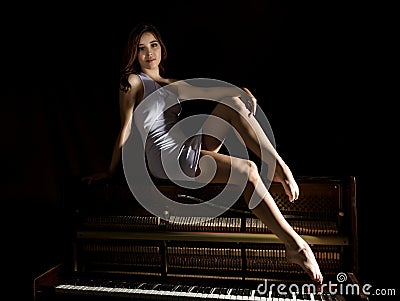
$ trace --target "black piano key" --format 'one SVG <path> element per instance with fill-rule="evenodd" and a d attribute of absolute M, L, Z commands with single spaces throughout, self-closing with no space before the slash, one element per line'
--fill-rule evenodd
<path fill-rule="evenodd" d="M 181 291 L 182 292 L 189 292 L 193 287 L 194 286 L 184 285 L 183 284 Z"/>
<path fill-rule="evenodd" d="M 242 294 L 243 290 L 240 288 L 239 288 L 235 287 L 237 288 L 232 288 L 231 293 L 230 291 L 229 295 L 234 297 L 237 298 L 242 296 Z"/>
<path fill-rule="evenodd" d="M 176 285 L 173 290 L 173 291 L 177 292 L 181 292 L 183 289 L 183 285 Z"/>
<path fill-rule="evenodd" d="M 141 284 L 137 282 L 121 281 L 119 283 L 119 287 L 129 289 L 134 289 L 138 287 Z"/>
<path fill-rule="evenodd" d="M 213 292 L 214 288 L 212 287 L 204 287 L 203 292 L 205 294 L 211 294 Z"/>
<path fill-rule="evenodd" d="M 238 289 L 237 288 L 233 288 L 229 290 L 228 295 L 231 296 L 237 296 L 238 295 L 237 291 L 238 293 Z"/>
<path fill-rule="evenodd" d="M 161 291 L 176 291 L 176 288 L 179 286 L 172 284 L 162 284 L 158 286 L 154 289 Z"/>
<path fill-rule="evenodd" d="M 243 290 L 243 296 L 249 296 L 249 298 L 252 294 L 252 290 L 251 290 L 247 288 L 246 288 L 244 289 Z"/>
<path fill-rule="evenodd" d="M 144 283 L 138 288 L 145 290 L 151 290 L 158 284 L 156 283 Z"/>
<path fill-rule="evenodd" d="M 189 290 L 189 292 L 194 293 L 198 293 L 200 289 L 200 287 L 196 286 L 192 286 Z"/>
<path fill-rule="evenodd" d="M 206 295 L 206 291 L 204 286 L 200 286 L 197 291 L 199 293 L 204 295 L 205 293 Z"/>

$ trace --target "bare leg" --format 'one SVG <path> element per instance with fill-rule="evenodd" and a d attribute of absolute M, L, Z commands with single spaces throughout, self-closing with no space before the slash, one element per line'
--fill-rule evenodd
<path fill-rule="evenodd" d="M 285 219 L 259 176 L 258 169 L 254 162 L 217 153 L 212 151 L 202 150 L 201 156 L 211 156 L 217 165 L 216 173 L 213 178 L 212 182 L 217 183 L 221 183 L 240 184 L 234 182 L 239 180 L 241 177 L 230 176 L 232 167 L 232 174 L 238 173 L 240 175 L 245 175 L 247 179 L 247 184 L 243 193 L 243 197 L 247 203 L 254 197 L 258 197 L 261 201 L 257 207 L 252 210 L 255 215 L 274 233 L 280 238 L 285 245 L 286 249 L 286 256 L 289 261 L 298 264 L 309 275 L 311 279 L 322 284 L 323 277 L 321 273 L 317 262 L 311 249 L 304 239 L 299 236 Z M 203 172 L 206 174 L 210 168 L 205 159 L 200 165 L 200 177 Z"/>
<path fill-rule="evenodd" d="M 278 154 L 255 117 L 248 117 L 248 110 L 239 98 L 226 99 L 213 110 L 212 115 L 220 118 L 228 123 L 222 122 L 219 124 L 215 124 L 215 118 L 210 119 L 210 123 L 206 121 L 203 128 L 205 133 L 212 133 L 216 137 L 209 136 L 205 136 L 203 140 L 204 149 L 201 156 L 207 155 L 212 156 L 217 164 L 217 171 L 213 181 L 226 183 L 229 178 L 231 167 L 237 170 L 241 173 L 247 173 L 248 177 L 248 182 L 242 197 L 249 203 L 252 198 L 256 197 L 260 200 L 255 208 L 251 208 L 254 214 L 274 233 L 280 238 L 285 245 L 286 249 L 286 256 L 289 261 L 298 264 L 315 281 L 322 283 L 323 277 L 314 255 L 308 244 L 294 230 L 286 221 L 259 175 L 256 165 L 250 161 L 223 155 L 218 153 L 222 142 L 226 136 L 229 130 L 227 123 L 235 128 L 241 138 L 247 147 L 260 157 L 262 152 L 269 154 L 268 158 L 271 160 L 276 160 L 276 166 L 273 181 L 280 182 L 283 186 L 291 202 L 297 199 L 299 194 L 299 188 L 289 168 Z M 272 162 L 264 162 L 268 165 Z M 208 168 L 202 168 L 203 172 Z M 232 106 L 225 105 L 227 102 Z"/>
<path fill-rule="evenodd" d="M 203 140 L 204 146 L 207 150 L 218 152 L 221 146 L 221 141 L 223 141 L 229 130 L 228 124 L 232 126 L 238 133 L 245 145 L 261 159 L 266 160 L 266 164 L 270 166 L 276 163 L 274 175 L 272 181 L 281 183 L 290 201 L 297 200 L 299 193 L 299 188 L 289 168 L 277 152 L 257 120 L 254 116 L 248 117 L 248 110 L 240 98 L 225 98 L 216 106 L 211 115 L 220 118 L 221 122 L 217 125 L 218 119 L 211 118 L 205 122 L 203 129 L 205 133 L 213 133 L 217 138 L 209 136 L 205 136 Z"/>

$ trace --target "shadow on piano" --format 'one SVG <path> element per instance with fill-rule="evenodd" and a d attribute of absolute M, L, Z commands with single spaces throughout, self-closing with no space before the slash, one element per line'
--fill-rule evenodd
<path fill-rule="evenodd" d="M 286 261 L 284 246 L 276 236 L 250 212 L 241 199 L 229 210 L 214 219 L 202 221 L 202 217 L 186 217 L 170 215 L 167 221 L 149 213 L 134 199 L 127 186 L 113 182 L 96 184 L 89 187 L 82 184 L 72 185 L 66 198 L 66 210 L 70 211 L 72 221 L 71 257 L 35 278 L 34 283 L 34 300 L 114 300 L 123 299 L 146 300 L 275 300 L 279 301 L 298 300 L 368 300 L 367 296 L 363 295 L 357 278 L 358 262 L 356 190 L 355 178 L 303 177 L 298 179 L 302 197 L 295 203 L 290 203 L 280 185 L 272 184 L 270 190 L 282 212 L 293 227 L 310 245 L 314 252 L 324 276 L 324 286 L 318 286 L 310 281 L 300 267 Z M 213 184 L 196 190 L 191 190 L 167 183 L 162 183 L 157 186 L 167 196 L 181 202 L 201 202 L 217 195 L 225 186 Z"/>

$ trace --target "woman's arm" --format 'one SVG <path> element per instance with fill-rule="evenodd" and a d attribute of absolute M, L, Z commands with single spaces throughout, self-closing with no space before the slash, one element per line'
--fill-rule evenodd
<path fill-rule="evenodd" d="M 133 110 L 138 98 L 139 92 L 142 87 L 141 81 L 137 75 L 131 75 L 128 79 L 132 87 L 126 92 L 120 90 L 119 97 L 119 103 L 121 123 L 121 128 L 115 143 L 110 164 L 108 171 L 112 176 L 115 172 L 121 159 L 121 151 L 123 146 L 129 137 L 131 132 L 131 128 L 133 116 Z"/>
<path fill-rule="evenodd" d="M 177 81 L 171 85 L 178 87 L 177 88 L 178 97 L 184 99 L 210 99 L 215 100 L 220 99 L 226 97 L 240 97 L 243 93 L 240 89 L 232 85 L 233 86 L 226 85 L 222 86 L 218 85 L 211 80 L 209 85 L 213 84 L 213 86 L 198 86 L 194 84 L 197 82 L 202 83 L 203 81 L 202 79 L 196 80 L 190 80 L 190 84 L 188 81 Z"/>
<path fill-rule="evenodd" d="M 110 164 L 107 170 L 100 172 L 84 178 L 83 179 L 88 181 L 89 185 L 92 180 L 99 180 L 112 177 L 116 172 L 118 167 L 121 160 L 122 152 L 122 148 L 125 143 L 129 137 L 131 130 L 132 121 L 133 115 L 133 111 L 134 107 L 137 102 L 139 93 L 141 91 L 142 87 L 141 81 L 137 75 L 130 75 L 129 81 L 132 87 L 126 92 L 120 91 L 119 96 L 119 102 L 121 125 L 119 133 L 115 142 L 113 150 Z"/>
<path fill-rule="evenodd" d="M 239 88 L 233 85 L 223 84 L 219 85 L 217 81 L 210 80 L 210 86 L 203 87 L 195 85 L 196 81 L 203 82 L 202 78 L 198 80 L 194 79 L 195 80 L 190 80 L 190 83 L 186 81 L 178 81 L 172 84 L 174 91 L 178 94 L 178 98 L 187 99 L 201 99 L 220 100 L 229 97 L 240 97 L 250 111 L 249 116 L 250 116 L 255 114 L 257 103 L 256 99 L 250 91 L 246 88 Z M 207 80 L 203 80 L 208 84 Z"/>

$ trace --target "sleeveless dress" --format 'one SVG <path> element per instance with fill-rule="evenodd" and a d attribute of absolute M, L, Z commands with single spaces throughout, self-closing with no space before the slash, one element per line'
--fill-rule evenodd
<path fill-rule="evenodd" d="M 141 132 L 142 140 L 145 141 L 145 152 L 147 165 L 150 172 L 155 178 L 183 181 L 191 180 L 196 174 L 200 153 L 202 140 L 202 136 L 199 132 L 188 137 L 178 123 L 182 108 L 179 98 L 167 89 L 163 89 L 161 85 L 143 73 L 138 73 L 144 88 L 143 99 L 134 110 L 134 122 L 137 129 Z"/>

